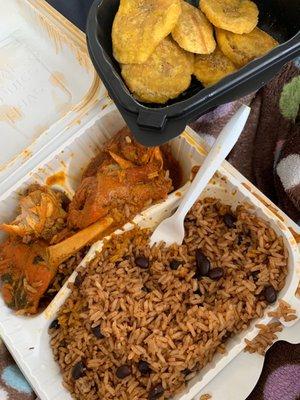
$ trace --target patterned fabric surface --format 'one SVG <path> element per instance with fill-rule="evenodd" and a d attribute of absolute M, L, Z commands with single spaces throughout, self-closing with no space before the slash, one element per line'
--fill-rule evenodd
<path fill-rule="evenodd" d="M 29 400 L 37 398 L 35 395 L 12 358 L 3 343 L 0 338 L 0 400 Z"/>
<path fill-rule="evenodd" d="M 283 341 L 278 341 L 269 349 L 265 357 L 264 369 L 263 370 L 259 381 L 255 388 L 247 400 L 300 400 L 300 344 L 296 345 L 293 345 Z"/>
<path fill-rule="evenodd" d="M 300 97 L 300 58 L 294 62 L 287 64 L 280 73 L 260 91 L 245 98 L 222 106 L 200 118 L 192 126 L 206 142 L 208 146 L 212 145 L 221 129 L 242 103 L 250 105 L 252 109 L 251 115 L 245 128 L 237 144 L 229 156 L 228 161 L 233 165 L 246 177 L 274 202 L 278 204 L 290 217 L 300 224 L 300 115 L 299 111 Z"/>

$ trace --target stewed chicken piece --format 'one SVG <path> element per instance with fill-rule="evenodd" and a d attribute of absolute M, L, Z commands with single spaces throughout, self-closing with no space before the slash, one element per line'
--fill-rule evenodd
<path fill-rule="evenodd" d="M 167 148 L 145 148 L 134 140 L 128 128 L 124 128 L 111 139 L 97 157 L 93 159 L 83 174 L 83 179 L 67 211 L 65 210 L 63 194 L 45 186 L 33 185 L 29 188 L 24 196 L 20 197 L 19 214 L 13 222 L 0 225 L 0 229 L 9 233 L 9 237 L 0 247 L 0 290 L 7 305 L 17 312 L 23 314 L 33 314 L 37 312 L 41 299 L 55 279 L 58 267 L 71 256 L 84 247 L 104 236 L 108 231 L 121 226 L 150 204 L 164 199 L 177 183 L 180 175 L 178 165 Z"/>
<path fill-rule="evenodd" d="M 62 206 L 64 198 L 62 193 L 53 190 L 45 186 L 33 185 L 28 188 L 26 195 L 20 197 L 19 206 L 19 214 L 14 221 L 8 224 L 1 224 L 0 229 L 12 235 L 16 235 L 22 237 L 25 242 L 41 238 L 47 241 L 51 240 L 52 237 L 64 227 L 66 218 L 66 212 Z"/>
<path fill-rule="evenodd" d="M 72 228 L 83 228 L 105 216 L 110 214 L 116 223 L 128 220 L 153 202 L 164 199 L 172 189 L 172 183 L 165 165 L 163 154 L 159 147 L 147 148 L 141 145 L 134 140 L 128 128 L 124 128 L 108 143 L 104 149 L 90 164 L 84 173 L 82 181 L 69 207 L 68 222 Z"/>
<path fill-rule="evenodd" d="M 8 306 L 20 314 L 35 314 L 38 310 L 40 299 L 44 295 L 55 276 L 59 265 L 85 246 L 89 244 L 98 238 L 112 225 L 113 221 L 109 216 L 84 229 L 74 234 L 56 245 L 49 246 L 45 241 L 41 240 L 36 241 L 29 244 L 24 244 L 19 237 L 11 236 L 0 246 L 0 289 L 4 300 Z"/>

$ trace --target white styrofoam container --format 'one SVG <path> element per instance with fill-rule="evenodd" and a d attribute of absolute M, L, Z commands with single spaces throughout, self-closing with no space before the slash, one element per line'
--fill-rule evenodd
<path fill-rule="evenodd" d="M 0 0 L 0 147 L 6 151 L 0 151 L 0 221 L 9 221 L 15 216 L 19 195 L 31 182 L 45 183 L 48 176 L 63 170 L 68 178 L 64 185 L 67 192 L 72 193 L 79 183 L 81 172 L 106 139 L 118 131 L 125 124 L 115 107 L 110 105 L 104 87 L 95 74 L 87 55 L 83 35 L 42 0 Z M 16 361 L 41 400 L 68 400 L 71 396 L 62 388 L 59 369 L 53 359 L 49 343 L 48 326 L 69 293 L 66 284 L 47 309 L 38 316 L 29 318 L 16 316 L 6 307 L 0 297 L 0 334 Z M 297 226 L 230 165 L 225 161 L 222 167 L 202 195 L 216 197 L 233 206 L 245 202 L 252 204 L 257 214 L 269 222 L 278 234 L 282 235 L 289 254 L 289 273 L 286 284 L 280 296 L 300 312 L 300 303 L 294 294 L 299 281 L 300 269 L 299 253 L 300 231 Z M 243 350 L 245 338 L 251 339 L 257 334 L 255 322 L 248 330 L 229 341 L 227 355 L 219 355 L 190 382 L 186 390 L 175 400 L 190 400 L 236 356 Z M 184 173 L 184 180 L 188 182 L 191 166 L 202 163 L 205 153 L 196 134 L 187 128 L 186 133 L 171 142 L 174 154 L 180 160 Z M 153 227 L 163 218 L 175 209 L 186 186 L 169 196 L 167 201 L 149 209 L 135 219 L 142 226 Z M 83 263 L 87 262 L 101 243 L 93 245 Z M 266 323 L 271 319 L 266 317 L 258 322 Z M 293 326 L 294 321 L 283 325 Z M 69 279 L 75 279 L 76 271 Z M 275 309 L 276 304 L 268 309 Z"/>
<path fill-rule="evenodd" d="M 72 398 L 61 385 L 61 377 L 57 364 L 54 362 L 49 344 L 48 328 L 50 323 L 55 317 L 58 308 L 62 305 L 69 293 L 68 289 L 66 284 L 45 311 L 39 316 L 30 318 L 15 316 L 0 299 L 0 333 L 24 373 L 42 400 L 67 399 Z M 13 218 L 18 198 L 18 194 L 32 182 L 37 182 L 43 184 L 48 176 L 60 170 L 64 166 L 67 178 L 66 189 L 70 192 L 75 190 L 78 184 L 81 170 L 97 152 L 102 143 L 124 126 L 124 121 L 114 106 L 109 106 L 80 129 L 31 173 L 25 176 L 21 183 L 16 185 L 0 197 L 0 219 L 5 220 Z M 283 237 L 285 245 L 289 253 L 289 272 L 286 284 L 279 297 L 289 303 L 300 312 L 300 302 L 295 296 L 300 274 L 300 266 L 298 246 L 291 232 L 279 218 L 243 185 L 240 180 L 228 171 L 228 163 L 224 165 L 212 180 L 203 193 L 202 197 L 210 196 L 215 197 L 234 207 L 245 202 L 253 205 L 255 213 L 269 222 L 276 232 Z M 216 355 L 212 362 L 199 373 L 188 385 L 184 393 L 176 397 L 176 400 L 190 400 L 219 372 L 235 357 L 244 349 L 244 338 L 252 339 L 258 332 L 255 326 L 256 320 L 248 330 L 234 337 L 228 342 L 226 355 Z M 181 160 L 184 174 L 184 180 L 188 180 L 192 166 L 201 164 L 204 156 L 197 142 L 197 136 L 188 128 L 183 135 L 171 142 L 174 156 Z M 180 198 L 179 193 L 183 194 L 187 185 L 169 196 L 166 201 L 150 208 L 135 218 L 135 222 L 142 226 L 154 227 L 177 207 Z M 81 264 L 84 264 L 93 257 L 95 251 L 101 249 L 101 242 L 93 245 L 90 251 Z M 258 322 L 267 323 L 272 319 L 266 316 Z M 292 321 L 283 325 L 291 326 L 297 321 Z M 269 310 L 275 309 L 278 304 L 274 304 Z M 69 279 L 75 279 L 76 271 Z M 22 329 L 22 335 L 18 334 Z"/>

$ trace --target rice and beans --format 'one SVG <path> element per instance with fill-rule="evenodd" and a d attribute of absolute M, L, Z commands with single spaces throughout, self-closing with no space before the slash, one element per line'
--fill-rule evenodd
<path fill-rule="evenodd" d="M 57 318 L 50 326 L 51 346 L 62 373 L 65 386 L 75 399 L 82 400 L 143 400 L 168 399 L 182 390 L 192 377 L 213 359 L 216 352 L 224 353 L 227 340 L 233 335 L 246 329 L 253 320 L 262 317 L 267 306 L 276 301 L 278 292 L 284 287 L 287 271 L 287 257 L 282 240 L 268 224 L 254 215 L 244 206 L 238 206 L 236 211 L 214 199 L 208 198 L 197 202 L 187 216 L 185 222 L 186 234 L 183 244 L 166 247 L 162 244 L 149 248 L 149 231 L 137 228 L 121 235 L 114 235 L 110 240 L 105 242 L 103 250 L 85 267 L 80 269 L 75 284 L 71 285 L 71 294 L 59 311 Z"/>

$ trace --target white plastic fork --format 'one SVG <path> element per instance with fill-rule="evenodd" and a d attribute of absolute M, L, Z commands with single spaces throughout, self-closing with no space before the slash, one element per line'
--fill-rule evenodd
<path fill-rule="evenodd" d="M 150 245 L 161 242 L 165 242 L 167 246 L 176 243 L 180 245 L 183 241 L 185 232 L 184 227 L 184 221 L 185 217 L 215 173 L 219 168 L 236 143 L 247 121 L 250 111 L 248 106 L 243 105 L 225 126 L 219 135 L 214 145 L 205 159 L 189 188 L 183 198 L 178 208 L 174 214 L 160 223 L 153 233 L 150 239 Z"/>

